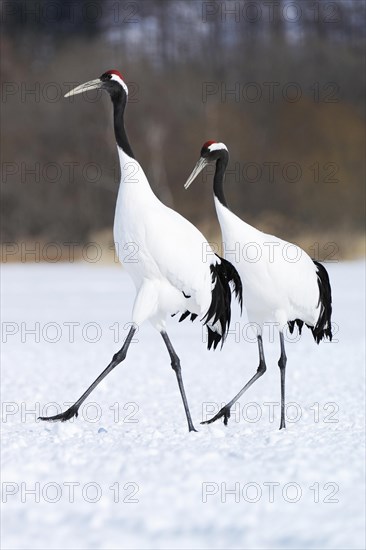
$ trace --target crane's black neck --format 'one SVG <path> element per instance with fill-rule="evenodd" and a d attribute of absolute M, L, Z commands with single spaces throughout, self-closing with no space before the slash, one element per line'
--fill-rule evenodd
<path fill-rule="evenodd" d="M 113 104 L 114 112 L 114 128 L 116 141 L 118 146 L 130 157 L 134 159 L 134 155 L 128 139 L 124 124 L 124 114 L 126 106 L 127 100 L 127 95 L 121 91 L 111 93 L 111 99 Z"/>
<path fill-rule="evenodd" d="M 213 189 L 215 197 L 218 199 L 223 206 L 228 207 L 223 188 L 225 173 L 228 162 L 228 155 L 227 151 L 222 151 L 222 152 L 216 162 L 216 168 L 214 178 Z"/>

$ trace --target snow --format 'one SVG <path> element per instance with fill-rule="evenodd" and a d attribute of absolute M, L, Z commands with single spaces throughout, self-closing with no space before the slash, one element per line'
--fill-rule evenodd
<path fill-rule="evenodd" d="M 148 325 L 141 327 L 127 357 L 89 397 L 76 420 L 62 424 L 37 422 L 37 414 L 54 414 L 75 400 L 106 366 L 126 335 L 135 289 L 121 267 L 86 264 L 51 264 L 2 265 L 2 545 L 4 549 L 323 549 L 365 549 L 364 516 L 365 463 L 364 458 L 364 263 L 358 262 L 327 264 L 332 283 L 336 332 L 334 343 L 315 344 L 307 330 L 298 342 L 288 342 L 287 397 L 289 422 L 286 430 L 279 431 L 279 343 L 272 341 L 270 327 L 264 339 L 268 371 L 241 399 L 226 428 L 221 422 L 201 427 L 200 421 L 209 417 L 244 385 L 258 367 L 257 348 L 236 310 L 230 335 L 222 351 L 208 352 L 202 342 L 200 323 L 169 321 L 168 333 L 181 359 L 184 381 L 193 418 L 198 433 L 188 433 L 177 385 L 162 338 Z"/>

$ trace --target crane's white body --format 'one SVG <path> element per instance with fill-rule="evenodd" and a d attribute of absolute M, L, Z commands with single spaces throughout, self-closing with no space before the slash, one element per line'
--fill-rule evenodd
<path fill-rule="evenodd" d="M 209 247 L 206 240 L 199 230 L 183 217 L 160 202 L 153 192 L 139 163 L 124 152 L 121 148 L 117 146 L 121 168 L 121 179 L 116 206 L 114 225 L 114 238 L 119 259 L 133 279 L 137 293 L 133 310 L 132 320 L 137 326 L 149 319 L 157 331 L 165 330 L 165 316 L 188 310 L 200 316 L 206 315 L 211 302 L 212 281 L 210 268 L 211 264 L 220 264 L 220 260 Z M 125 261 L 128 251 L 132 252 L 131 256 Z"/>
<path fill-rule="evenodd" d="M 161 203 L 154 194 L 141 167 L 134 157 L 124 128 L 124 113 L 127 101 L 128 90 L 120 71 L 108 70 L 98 78 L 80 85 L 69 92 L 66 97 L 94 89 L 104 89 L 109 93 L 113 106 L 114 129 L 121 170 L 121 178 L 115 211 L 114 232 L 115 245 L 120 259 L 133 279 L 137 290 L 132 317 L 133 325 L 130 329 L 120 350 L 114 354 L 109 364 L 73 405 L 63 413 L 40 419 L 51 421 L 66 421 L 77 415 L 80 406 L 101 381 L 119 364 L 124 360 L 138 326 L 147 320 L 160 332 L 170 357 L 172 367 L 175 372 L 186 416 L 189 431 L 196 431 L 193 424 L 183 383 L 180 361 L 165 330 L 166 316 L 182 312 L 181 321 L 188 316 L 193 320 L 199 315 L 206 326 L 208 336 L 207 347 L 215 349 L 220 341 L 224 342 L 230 323 L 231 291 L 230 282 L 240 303 L 242 286 L 239 275 L 232 265 L 208 250 L 208 244 L 202 234 L 191 224 L 181 216 Z"/>
<path fill-rule="evenodd" d="M 243 221 L 226 207 L 215 197 L 215 206 L 222 233 L 224 257 L 235 266 L 242 280 L 244 304 L 248 314 L 249 321 L 257 324 L 260 334 L 264 323 L 276 323 L 279 330 L 283 330 L 288 321 L 300 319 L 310 326 L 315 326 L 319 316 L 320 307 L 316 265 L 304 251 L 295 245 L 273 236 L 262 232 Z"/>
<path fill-rule="evenodd" d="M 212 418 L 204 423 L 211 423 L 223 417 L 227 425 L 232 406 L 266 370 L 262 334 L 264 324 L 273 323 L 278 327 L 281 353 L 278 363 L 281 379 L 281 418 L 280 429 L 285 428 L 285 377 L 287 360 L 284 339 L 284 329 L 288 323 L 291 334 L 296 324 L 300 332 L 304 323 L 311 329 L 314 339 L 318 344 L 324 337 L 332 339 L 331 320 L 332 305 L 331 288 L 327 271 L 320 263 L 314 261 L 301 249 L 295 245 L 262 232 L 243 221 L 228 209 L 223 189 L 224 178 L 229 158 L 227 147 L 222 143 L 207 141 L 202 145 L 200 157 L 184 186 L 186 190 L 208 163 L 215 162 L 215 173 L 213 182 L 214 202 L 222 233 L 224 255 L 226 262 L 230 262 L 239 274 L 242 283 L 244 302 L 250 322 L 256 333 L 259 353 L 259 364 L 257 371 L 238 393 Z"/>

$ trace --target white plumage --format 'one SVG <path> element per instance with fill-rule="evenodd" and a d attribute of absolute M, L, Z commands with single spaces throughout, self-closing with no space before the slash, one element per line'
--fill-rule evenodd
<path fill-rule="evenodd" d="M 296 323 L 300 331 L 304 323 L 312 330 L 314 338 L 317 343 L 325 337 L 332 338 L 331 325 L 331 290 L 327 272 L 321 264 L 313 260 L 299 247 L 276 237 L 262 232 L 242 220 L 229 210 L 224 194 L 223 185 L 225 172 L 228 161 L 228 149 L 223 143 L 209 141 L 202 146 L 200 158 L 185 185 L 186 189 L 209 162 L 217 163 L 214 178 L 214 202 L 222 233 L 224 256 L 233 263 L 239 273 L 243 286 L 243 295 L 249 321 L 254 324 L 257 335 L 260 359 L 260 364 L 257 372 L 238 394 L 208 422 L 212 422 L 223 416 L 226 424 L 230 415 L 230 408 L 235 402 L 266 370 L 262 339 L 263 323 L 274 323 L 279 330 L 281 350 L 279 365 L 281 373 L 281 428 L 285 427 L 284 409 L 285 399 L 285 380 L 286 358 L 283 332 L 288 323 L 291 333 Z"/>
<path fill-rule="evenodd" d="M 260 331 L 264 323 L 276 323 L 279 329 L 283 331 L 287 322 L 299 318 L 309 325 L 314 326 L 319 316 L 320 307 L 316 265 L 304 250 L 295 245 L 273 236 L 262 232 L 243 221 L 226 207 L 215 197 L 214 201 L 221 229 L 224 246 L 225 257 L 234 264 L 240 275 L 243 284 L 244 294 L 244 303 L 250 321 L 257 324 Z M 236 263 L 230 251 L 235 249 L 239 242 L 240 261 Z"/>
<path fill-rule="evenodd" d="M 203 252 L 208 245 L 205 238 L 199 230 L 179 214 L 161 203 L 152 191 L 143 170 L 136 160 L 131 158 L 118 146 L 121 169 L 121 182 L 117 200 L 114 225 L 114 238 L 122 264 L 128 244 L 136 245 L 133 261 L 123 263 L 135 283 L 137 294 L 132 316 L 133 322 L 140 326 L 145 320 L 150 320 L 157 330 L 166 330 L 166 316 L 187 310 L 202 317 L 208 312 L 212 297 L 211 266 L 215 267 L 221 264 L 221 260 L 209 249 L 207 262 L 203 262 Z M 132 181 L 124 177 L 130 168 L 134 164 L 137 181 Z"/>
<path fill-rule="evenodd" d="M 193 225 L 180 215 L 160 202 L 152 191 L 142 168 L 135 158 L 128 140 L 124 125 L 124 112 L 127 101 L 128 90 L 120 72 L 112 70 L 105 73 L 98 79 L 86 83 L 69 92 L 68 96 L 99 87 L 109 92 L 113 105 L 114 126 L 121 171 L 121 178 L 116 207 L 114 225 L 114 236 L 117 252 L 126 269 L 132 278 L 136 287 L 136 295 L 132 315 L 133 325 L 120 351 L 115 354 L 110 364 L 76 402 L 73 406 L 63 413 L 52 417 L 42 417 L 43 420 L 66 420 L 78 414 L 79 407 L 98 384 L 124 359 L 137 327 L 148 319 L 160 333 L 171 357 L 171 365 L 175 372 L 185 410 L 189 431 L 195 430 L 190 413 L 182 379 L 180 361 L 166 333 L 166 317 L 181 312 L 181 321 L 189 316 L 192 321 L 198 316 L 207 327 L 209 349 L 223 343 L 226 337 L 230 322 L 231 294 L 230 282 L 233 286 L 237 296 L 241 302 L 241 281 L 236 271 L 229 263 L 215 255 L 209 248 L 205 238 Z M 126 258 L 126 250 L 132 247 L 134 253 Z"/>

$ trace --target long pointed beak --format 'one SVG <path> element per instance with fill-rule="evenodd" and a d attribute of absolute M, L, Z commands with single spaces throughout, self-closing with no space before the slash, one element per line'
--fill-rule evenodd
<path fill-rule="evenodd" d="M 192 172 L 184 185 L 184 188 L 187 189 L 195 179 L 198 175 L 205 167 L 208 163 L 206 159 L 201 157 L 195 166 Z"/>
<path fill-rule="evenodd" d="M 67 93 L 66 93 L 64 97 L 66 98 L 80 93 L 94 89 L 98 89 L 102 86 L 103 82 L 98 78 L 98 79 L 93 80 L 80 85 L 76 87 Z"/>

